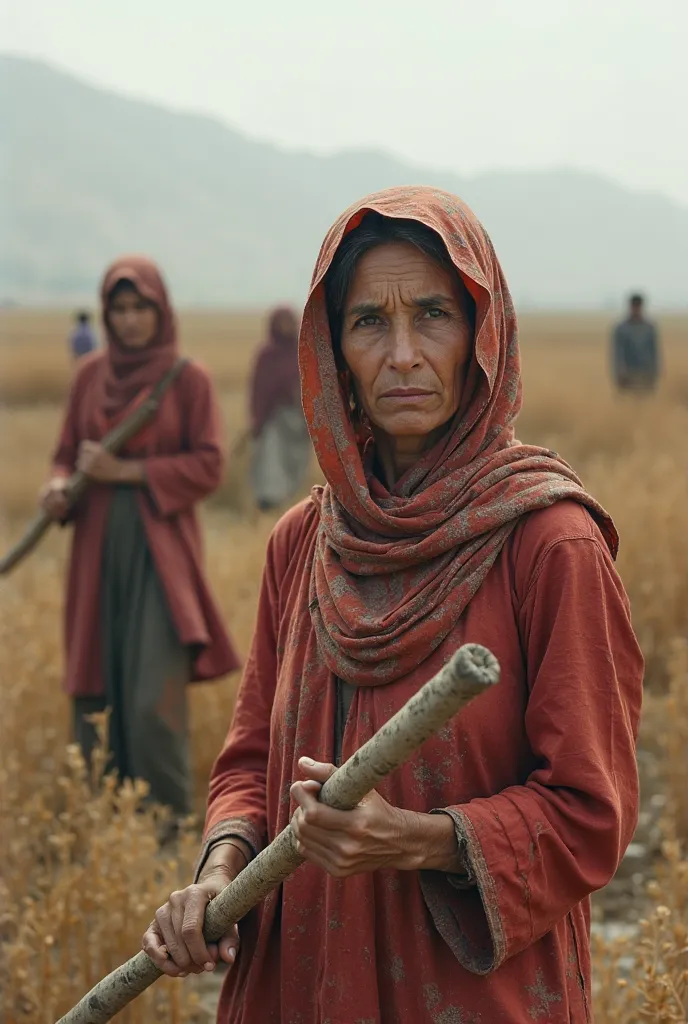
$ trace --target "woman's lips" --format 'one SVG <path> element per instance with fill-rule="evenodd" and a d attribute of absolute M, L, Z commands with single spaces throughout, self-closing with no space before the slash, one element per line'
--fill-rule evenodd
<path fill-rule="evenodd" d="M 379 397 L 398 402 L 403 402 L 418 403 L 432 396 L 434 392 L 416 388 L 394 388 L 384 393 Z"/>

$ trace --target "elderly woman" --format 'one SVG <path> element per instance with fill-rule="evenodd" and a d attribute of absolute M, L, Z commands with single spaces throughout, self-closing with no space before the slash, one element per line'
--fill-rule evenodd
<path fill-rule="evenodd" d="M 309 466 L 312 449 L 301 404 L 298 359 L 298 339 L 299 327 L 296 315 L 289 307 L 277 307 L 270 316 L 268 326 L 268 338 L 257 354 L 251 381 L 251 432 L 254 440 L 251 469 L 251 480 L 256 503 L 263 512 L 278 507 L 290 499 L 298 492 Z"/>
<path fill-rule="evenodd" d="M 139 776 L 149 783 L 151 797 L 182 816 L 191 810 L 191 795 L 185 688 L 190 681 L 217 678 L 237 668 L 239 663 L 204 576 L 196 505 L 219 485 L 223 463 L 220 420 L 210 378 L 202 368 L 189 360 L 164 395 L 156 417 L 129 444 L 119 457 L 108 454 L 99 441 L 141 402 L 179 359 L 176 323 L 160 271 L 149 259 L 133 256 L 120 259 L 107 270 L 102 287 L 103 318 L 108 346 L 79 364 L 52 467 L 52 477 L 42 492 L 42 506 L 57 520 L 73 519 L 74 531 L 66 604 L 66 689 L 73 699 L 75 737 L 89 758 L 96 734 L 88 716 L 109 707 L 112 764 L 122 778 Z M 70 512 L 64 490 L 67 478 L 78 468 L 91 480 L 90 489 Z"/>
<path fill-rule="evenodd" d="M 218 957 L 233 966 L 223 988 L 218 1019 L 222 1024 L 484 1022 L 582 1024 L 590 1019 L 589 895 L 611 879 L 635 828 L 638 795 L 635 750 L 643 662 L 631 625 L 627 599 L 613 565 L 618 539 L 608 516 L 555 453 L 515 442 L 513 424 L 521 403 L 519 356 L 511 298 L 491 243 L 476 217 L 454 196 L 425 188 L 400 188 L 371 196 L 346 212 L 331 229 L 321 250 L 301 330 L 300 355 L 304 409 L 327 485 L 280 520 L 269 544 L 255 637 L 228 737 L 212 774 L 204 845 L 194 886 L 172 894 L 144 936 L 144 949 L 172 977 L 211 968 Z M 351 812 L 337 812 L 317 802 L 318 786 L 467 641 L 485 644 L 501 662 L 502 680 L 424 745 L 419 754 Z M 291 818 L 306 864 L 215 947 L 204 944 L 200 928 L 205 905 Z"/>

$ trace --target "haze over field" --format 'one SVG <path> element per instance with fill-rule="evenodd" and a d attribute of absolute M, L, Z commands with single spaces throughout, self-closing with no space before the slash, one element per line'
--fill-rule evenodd
<path fill-rule="evenodd" d="M 13 0 L 4 11 L 0 111 L 4 241 L 0 253 L 0 300 L 58 302 L 91 296 L 103 264 L 122 249 L 142 248 L 162 260 L 181 302 L 256 305 L 285 297 L 302 300 L 323 231 L 341 208 L 365 192 L 392 184 L 427 182 L 455 190 L 471 203 L 489 228 L 520 306 L 618 307 L 629 289 L 643 288 L 657 305 L 685 307 L 688 260 L 688 136 L 679 131 L 688 83 L 682 40 L 688 32 L 688 6 L 681 0 L 656 0 L 651 9 L 637 0 L 551 4 L 548 0 L 492 0 L 478 9 L 460 0 L 438 0 L 423 18 L 391 0 L 330 7 L 307 0 L 294 6 L 267 0 L 259 7 L 198 0 L 191 15 L 182 0 L 147 0 L 144 19 L 138 5 L 126 0 L 114 12 L 83 0 Z"/>

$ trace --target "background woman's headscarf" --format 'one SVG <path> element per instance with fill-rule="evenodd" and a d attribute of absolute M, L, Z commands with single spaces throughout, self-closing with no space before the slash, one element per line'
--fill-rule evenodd
<path fill-rule="evenodd" d="M 131 255 L 118 258 L 106 271 L 101 286 L 102 315 L 107 343 L 107 372 L 104 379 L 104 412 L 111 417 L 118 415 L 130 404 L 143 389 L 154 386 L 178 359 L 178 349 L 176 319 L 162 274 L 154 262 L 145 256 Z M 144 348 L 127 348 L 118 341 L 108 322 L 107 310 L 110 297 L 117 284 L 125 280 L 131 282 L 142 297 L 155 305 L 158 312 L 158 326 L 154 339 Z"/>
<path fill-rule="evenodd" d="M 521 374 L 515 314 L 504 276 L 487 233 L 470 209 L 455 196 L 427 187 L 404 187 L 373 194 L 347 210 L 330 229 L 321 249 L 303 318 L 299 346 L 303 405 L 315 450 L 327 483 L 313 493 L 321 518 L 310 589 L 311 615 L 321 653 L 334 674 L 363 686 L 386 683 L 412 672 L 450 633 L 496 559 L 521 516 L 567 498 L 584 504 L 597 521 L 614 556 L 619 542 L 611 518 L 585 490 L 572 469 L 552 451 L 515 442 L 513 424 L 521 405 Z M 372 474 L 372 463 L 358 448 L 349 410 L 349 396 L 342 393 L 330 334 L 323 281 L 343 235 L 357 227 L 370 210 L 388 217 L 415 219 L 438 233 L 476 305 L 476 329 L 466 397 L 446 434 L 390 491 Z"/>
<path fill-rule="evenodd" d="M 258 435 L 278 407 L 300 403 L 300 382 L 298 360 L 298 347 L 299 325 L 297 315 L 289 306 L 279 306 L 271 313 L 268 323 L 268 336 L 257 355 L 253 373 L 251 397 L 251 425 L 254 436 Z"/>

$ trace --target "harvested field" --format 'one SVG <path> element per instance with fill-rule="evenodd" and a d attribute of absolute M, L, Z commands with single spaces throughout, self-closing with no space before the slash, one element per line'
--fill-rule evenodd
<path fill-rule="evenodd" d="M 521 320 L 525 397 L 517 432 L 520 439 L 554 448 L 575 466 L 587 486 L 615 517 L 622 538 L 618 566 L 631 598 L 635 626 L 647 660 L 646 697 L 639 756 L 643 787 L 643 805 L 638 835 L 614 882 L 595 898 L 596 1024 L 630 1024 L 634 1021 L 678 1022 L 688 1020 L 688 789 L 685 785 L 688 715 L 688 316 L 660 319 L 666 368 L 659 394 L 645 399 L 615 397 L 608 381 L 606 316 L 527 315 Z M 68 746 L 68 705 L 61 693 L 60 612 L 67 538 L 56 529 L 27 562 L 0 583 L 0 792 L 0 1019 L 8 1024 L 50 1024 L 99 977 L 138 949 L 142 930 L 171 889 L 186 884 L 198 842 L 195 823 L 174 849 L 158 850 L 156 812 L 140 810 L 141 792 L 130 785 L 118 791 L 108 778 L 93 797 L 76 752 Z M 65 348 L 69 314 L 23 311 L 0 312 L 0 546 L 6 547 L 33 514 L 72 371 Z M 211 580 L 242 653 L 249 645 L 265 547 L 274 519 L 252 511 L 246 484 L 246 454 L 230 461 L 222 489 L 205 508 L 206 547 Z M 256 314 L 188 313 L 181 317 L 185 349 L 211 369 L 220 393 L 229 446 L 244 430 L 246 378 L 263 319 Z M 194 688 L 191 694 L 198 816 L 202 816 L 205 782 L 231 717 L 236 677 Z M 213 986 L 190 978 L 186 983 L 162 983 L 118 1018 L 131 1024 L 158 1019 L 177 1023 L 212 1020 Z"/>

